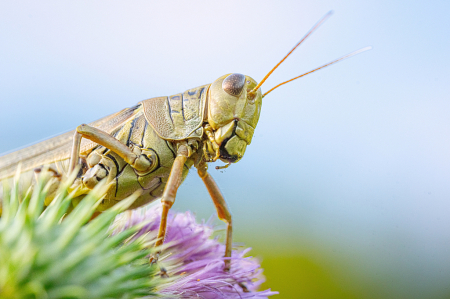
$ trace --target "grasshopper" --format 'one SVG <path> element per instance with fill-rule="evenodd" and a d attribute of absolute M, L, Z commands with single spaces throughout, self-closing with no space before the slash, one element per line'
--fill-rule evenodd
<path fill-rule="evenodd" d="M 239 161 L 250 143 L 261 112 L 262 100 L 267 94 L 282 85 L 349 57 L 369 49 L 369 47 L 353 52 L 301 75 L 279 84 L 262 95 L 260 87 L 278 66 L 311 34 L 330 16 L 331 12 L 321 19 L 265 77 L 258 83 L 250 76 L 234 73 L 222 76 L 210 84 L 204 85 L 170 96 L 152 98 L 140 102 L 136 105 L 89 124 L 81 125 L 74 130 L 34 145 L 0 157 L 0 181 L 12 177 L 20 163 L 22 172 L 30 173 L 44 169 L 52 173 L 50 192 L 45 204 L 51 204 L 52 192 L 56 190 L 61 178 L 79 168 L 78 175 L 70 188 L 74 193 L 73 203 L 76 204 L 101 181 L 106 180 L 108 184 L 106 195 L 97 210 L 101 212 L 140 189 L 141 194 L 130 208 L 136 208 L 161 197 L 162 204 L 162 216 L 156 246 L 161 245 L 164 241 L 168 211 L 174 203 L 179 186 L 187 175 L 190 168 L 194 166 L 205 185 L 213 201 L 220 219 L 226 221 L 227 227 L 225 257 L 225 270 L 229 270 L 232 247 L 232 218 L 225 200 L 216 183 L 208 172 L 208 163 L 220 160 L 227 163 L 223 168 Z"/>

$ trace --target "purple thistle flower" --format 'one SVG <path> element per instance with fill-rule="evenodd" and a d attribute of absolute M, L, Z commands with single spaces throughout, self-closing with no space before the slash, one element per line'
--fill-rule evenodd
<path fill-rule="evenodd" d="M 194 215 L 189 212 L 182 213 L 170 212 L 168 217 L 166 238 L 157 264 L 166 270 L 169 278 L 161 278 L 156 288 L 156 292 L 166 298 L 264 298 L 279 293 L 268 290 L 257 292 L 258 287 L 265 281 L 258 259 L 251 257 L 245 257 L 251 248 L 233 250 L 231 260 L 231 272 L 224 272 L 224 259 L 225 245 L 221 244 L 217 238 L 212 238 L 214 230 L 209 222 L 200 224 L 196 222 Z M 159 204 L 121 214 L 116 220 L 114 227 L 114 233 L 137 224 L 147 223 L 139 232 L 137 237 L 145 234 L 148 241 L 154 244 L 158 232 L 161 212 Z"/>

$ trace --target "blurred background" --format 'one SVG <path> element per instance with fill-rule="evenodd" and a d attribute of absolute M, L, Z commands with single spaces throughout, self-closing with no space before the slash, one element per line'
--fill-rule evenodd
<path fill-rule="evenodd" d="M 266 91 L 275 85 L 359 48 L 371 45 L 374 49 L 279 88 L 264 99 L 261 117 L 252 142 L 242 161 L 223 171 L 210 170 L 226 197 L 234 216 L 235 240 L 253 248 L 252 254 L 261 258 L 267 279 L 265 286 L 281 292 L 278 298 L 450 298 L 450 71 L 450 1 L 351 1 L 325 0 L 281 1 L 0 1 L 0 152 L 6 152 L 69 130 L 152 97 L 173 94 L 211 82 L 223 74 L 237 72 L 249 75 L 259 81 L 323 15 L 334 9 L 334 15 L 291 56 L 261 88 Z M 201 181 L 193 170 L 180 190 L 174 209 L 195 211 L 199 219 L 211 217 L 215 210 Z"/>

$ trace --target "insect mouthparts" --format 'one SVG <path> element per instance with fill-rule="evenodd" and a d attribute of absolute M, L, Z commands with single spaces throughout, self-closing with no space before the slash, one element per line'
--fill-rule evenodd
<path fill-rule="evenodd" d="M 216 166 L 215 168 L 216 170 L 228 168 L 231 164 L 231 162 L 228 162 L 228 163 L 222 166 Z"/>

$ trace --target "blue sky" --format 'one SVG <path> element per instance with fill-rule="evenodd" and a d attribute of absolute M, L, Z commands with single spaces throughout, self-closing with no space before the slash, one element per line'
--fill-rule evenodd
<path fill-rule="evenodd" d="M 450 71 L 450 25 L 448 1 L 330 1 L 323 1 L 140 1 L 126 2 L 92 1 L 4 1 L 0 3 L 0 37 L 2 48 L 0 58 L 0 152 L 5 152 L 71 129 L 82 123 L 89 122 L 151 97 L 174 94 L 212 81 L 224 74 L 234 72 L 244 73 L 259 81 L 325 13 L 333 9 L 334 15 L 291 56 L 263 86 L 263 90 L 357 49 L 371 44 L 372 50 L 303 78 L 276 90 L 264 99 L 261 117 L 253 141 L 242 160 L 223 172 L 210 169 L 226 196 L 234 216 L 236 234 L 263 234 L 275 242 L 289 240 L 300 250 L 304 240 L 324 245 L 322 250 L 344 255 L 353 255 L 376 276 L 388 274 L 398 278 L 397 283 L 410 287 L 419 296 L 434 290 L 438 294 L 450 277 L 450 216 Z M 181 188 L 175 209 L 191 209 L 205 218 L 215 210 L 194 170 Z"/>

